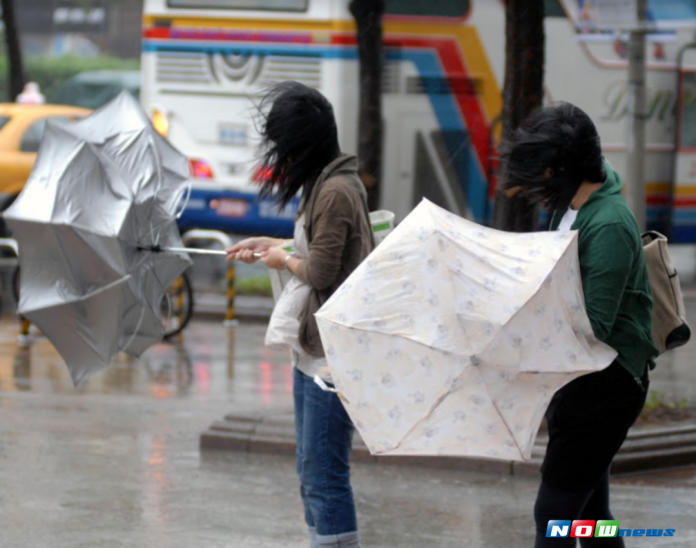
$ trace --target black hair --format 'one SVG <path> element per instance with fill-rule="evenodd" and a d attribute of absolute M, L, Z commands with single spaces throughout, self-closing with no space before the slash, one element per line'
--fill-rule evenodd
<path fill-rule="evenodd" d="M 599 135 L 593 122 L 585 112 L 570 103 L 562 102 L 535 110 L 501 146 L 501 180 L 503 189 L 519 188 L 522 195 L 532 202 L 541 202 L 548 210 L 560 210 L 567 209 L 581 184 L 585 181 L 592 182 L 604 182 L 606 177 Z"/>
<path fill-rule="evenodd" d="M 261 120 L 260 128 L 262 157 L 260 169 L 263 174 L 261 184 L 260 197 L 275 197 L 282 208 L 301 190 L 307 200 L 323 168 L 340 155 L 337 127 L 332 105 L 319 91 L 294 81 L 287 81 L 275 85 L 266 92 L 258 108 Z"/>

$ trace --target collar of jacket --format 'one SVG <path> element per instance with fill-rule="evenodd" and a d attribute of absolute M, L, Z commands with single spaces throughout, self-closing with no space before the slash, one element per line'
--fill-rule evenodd
<path fill-rule="evenodd" d="M 605 159 L 604 165 L 607 176 L 605 180 L 599 188 L 594 192 L 590 196 L 585 203 L 578 211 L 578 216 L 572 226 L 576 226 L 580 221 L 584 217 L 592 212 L 597 204 L 605 198 L 614 195 L 620 195 L 623 190 L 623 184 L 621 179 L 617 172 L 612 168 Z M 557 210 L 553 213 L 550 225 L 550 230 L 556 230 L 558 227 L 562 218 L 568 210 Z"/>
<path fill-rule="evenodd" d="M 341 154 L 323 169 L 312 190 L 311 194 L 308 198 L 306 203 L 302 206 L 298 212 L 298 216 L 305 213 L 305 226 L 307 226 L 307 217 L 310 216 L 321 186 L 325 181 L 341 173 L 357 175 L 358 161 L 357 156 L 353 154 Z"/>

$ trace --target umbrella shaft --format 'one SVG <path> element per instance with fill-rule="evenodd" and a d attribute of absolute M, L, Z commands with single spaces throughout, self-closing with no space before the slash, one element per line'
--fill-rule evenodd
<path fill-rule="evenodd" d="M 226 251 L 222 250 L 201 249 L 197 248 L 190 248 L 168 247 L 163 247 L 160 251 L 183 252 L 193 254 L 219 255 L 225 256 L 227 255 Z"/>

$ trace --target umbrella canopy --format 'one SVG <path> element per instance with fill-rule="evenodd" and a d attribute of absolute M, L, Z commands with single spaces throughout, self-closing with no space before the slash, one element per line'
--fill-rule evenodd
<path fill-rule="evenodd" d="M 554 391 L 578 376 L 605 368 L 614 360 L 616 352 L 595 338 L 584 307 L 575 232 L 515 234 L 488 229 L 458 217 L 424 200 L 345 282 L 316 315 L 331 374 L 347 410 L 372 454 L 466 455 L 518 460 L 529 458 L 539 425 Z"/>
<path fill-rule="evenodd" d="M 48 123 L 31 176 L 19 197 L 4 215 L 20 245 L 21 288 L 19 312 L 42 330 L 64 359 L 76 384 L 92 373 L 107 366 L 117 352 L 124 351 L 137 356 L 163 336 L 160 314 L 160 304 L 167 287 L 191 262 L 184 252 L 153 252 L 152 248 L 182 246 L 175 222 L 175 216 L 189 173 L 186 159 L 154 131 L 146 115 L 132 96 L 124 92 L 106 106 L 84 119 L 73 123 Z"/>

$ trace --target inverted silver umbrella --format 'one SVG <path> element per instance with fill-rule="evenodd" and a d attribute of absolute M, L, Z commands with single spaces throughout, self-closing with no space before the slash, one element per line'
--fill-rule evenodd
<path fill-rule="evenodd" d="M 153 129 L 147 117 L 135 100 L 125 91 L 110 103 L 83 120 L 73 123 L 48 123 L 43 141 L 29 180 L 19 197 L 4 215 L 19 243 L 22 278 L 19 312 L 42 330 L 65 360 L 75 384 L 108 365 L 115 354 L 121 351 L 137 356 L 163 336 L 160 305 L 167 288 L 191 263 L 179 237 L 175 218 L 189 175 L 187 160 Z"/>

